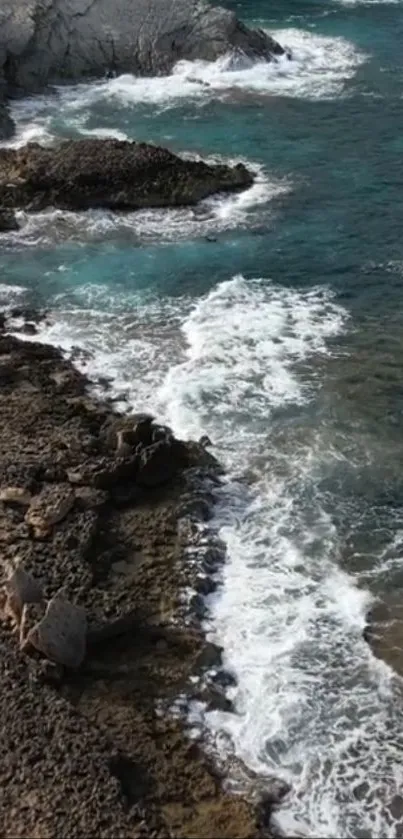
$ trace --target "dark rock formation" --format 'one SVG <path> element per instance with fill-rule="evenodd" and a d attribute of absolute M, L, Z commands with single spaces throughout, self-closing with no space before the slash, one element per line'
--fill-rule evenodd
<path fill-rule="evenodd" d="M 15 91 L 37 91 L 49 83 L 78 81 L 90 76 L 100 76 L 107 72 L 114 73 L 130 72 L 146 75 L 163 74 L 169 72 L 177 61 L 183 59 L 197 59 L 212 60 L 234 50 L 248 57 L 257 57 L 269 60 L 275 55 L 283 52 L 282 48 L 261 30 L 251 30 L 238 21 L 234 13 L 219 7 L 213 7 L 203 0 L 82 0 L 2 0 L 0 10 L 0 79 L 9 95 Z"/>
<path fill-rule="evenodd" d="M 5 232 L 15 231 L 19 229 L 18 223 L 12 210 L 8 210 L 0 209 L 0 233 Z"/>
<path fill-rule="evenodd" d="M 6 106 L 2 104 L 0 100 L 0 141 L 8 139 L 12 136 L 14 129 L 14 124 L 9 114 Z"/>
<path fill-rule="evenodd" d="M 35 211 L 51 206 L 69 210 L 82 210 L 90 208 L 108 208 L 116 210 L 131 210 L 144 207 L 190 205 L 215 192 L 235 190 L 251 186 L 253 177 L 242 164 L 234 167 L 223 165 L 209 165 L 203 162 L 185 160 L 162 148 L 140 143 L 123 142 L 112 139 L 68 140 L 53 148 L 44 148 L 34 142 L 18 149 L 0 149 L 0 205 L 9 209 L 23 208 Z"/>

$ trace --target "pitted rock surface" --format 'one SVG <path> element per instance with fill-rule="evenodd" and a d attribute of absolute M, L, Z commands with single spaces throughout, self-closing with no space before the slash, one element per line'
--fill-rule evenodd
<path fill-rule="evenodd" d="M 24 647 L 28 648 L 32 647 L 52 662 L 75 669 L 81 665 L 85 657 L 87 628 L 86 614 L 84 609 L 71 603 L 58 594 L 49 601 L 44 615 L 29 628 L 25 626 L 21 633 L 21 637 Z"/>
<path fill-rule="evenodd" d="M 171 481 L 151 487 L 139 487 L 134 469 L 125 470 L 106 441 L 106 429 L 122 419 L 110 404 L 88 396 L 88 383 L 57 350 L 0 334 L 0 356 L 8 373 L 0 389 L 0 487 L 24 487 L 35 499 L 67 483 L 76 499 L 67 516 L 52 525 L 47 539 L 34 539 L 31 526 L 24 521 L 26 506 L 0 503 L 0 554 L 2 565 L 18 561 L 40 586 L 47 604 L 62 588 L 64 597 L 87 615 L 87 653 L 78 670 L 49 668 L 47 660 L 26 654 L 8 620 L 0 620 L 0 708 L 1 722 L 0 777 L 0 832 L 3 839 L 30 837 L 89 839 L 93 836 L 156 839 L 179 838 L 251 839 L 258 835 L 254 809 L 247 801 L 227 795 L 196 744 L 189 741 L 180 723 L 160 711 L 190 686 L 190 676 L 204 667 L 206 643 L 195 616 L 187 627 L 181 625 L 184 587 L 196 585 L 197 568 L 186 559 L 186 538 L 196 538 L 198 528 L 190 521 L 186 530 L 179 520 L 182 499 L 187 504 L 193 486 L 200 492 L 202 476 L 215 474 L 219 464 L 197 444 L 184 443 Z M 23 608 L 22 641 L 43 619 L 43 605 Z M 97 488 L 83 478 L 106 472 L 113 476 L 112 486 Z M 82 484 L 70 483 L 69 473 L 82 474 Z"/>
<path fill-rule="evenodd" d="M 71 510 L 75 502 L 75 495 L 68 483 L 62 484 L 52 484 L 47 486 L 36 496 L 32 500 L 25 516 L 25 521 L 32 529 L 34 538 L 39 539 L 47 538 L 51 534 L 53 527 L 64 519 Z"/>
<path fill-rule="evenodd" d="M 65 141 L 53 147 L 44 147 L 32 142 L 18 149 L 0 148 L 0 206 L 13 209 L 42 210 L 50 206 L 74 211 L 101 208 L 124 211 L 147 207 L 191 205 L 216 192 L 245 189 L 253 184 L 253 176 L 243 164 L 231 166 L 181 158 L 164 148 L 148 144 L 108 139 L 80 139 Z M 55 373 L 57 386 L 62 390 L 69 380 L 69 374 Z M 140 427 L 148 423 L 140 421 L 134 424 Z"/>
<path fill-rule="evenodd" d="M 17 565 L 17 567 L 10 570 L 3 584 L 2 590 L 3 610 L 4 616 L 11 619 L 19 627 L 22 617 L 25 604 L 35 604 L 43 602 L 43 592 L 41 587 L 37 580 L 23 568 Z"/>

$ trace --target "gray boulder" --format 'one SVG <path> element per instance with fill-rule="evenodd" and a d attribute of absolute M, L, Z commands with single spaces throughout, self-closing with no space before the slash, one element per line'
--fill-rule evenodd
<path fill-rule="evenodd" d="M 37 91 L 48 83 L 69 82 L 110 73 L 132 72 L 136 74 L 148 75 L 168 73 L 177 61 L 183 59 L 213 60 L 231 50 L 249 57 L 258 57 L 269 60 L 275 55 L 284 53 L 282 48 L 261 30 L 252 30 L 240 23 L 233 12 L 219 7 L 213 7 L 204 0 L 0 0 L 0 90 L 2 85 L 8 95 L 18 92 Z"/>

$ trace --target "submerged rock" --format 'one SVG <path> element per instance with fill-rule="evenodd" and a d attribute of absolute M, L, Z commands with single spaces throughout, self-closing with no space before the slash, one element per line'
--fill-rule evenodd
<path fill-rule="evenodd" d="M 85 77 L 128 72 L 145 75 L 156 75 L 169 72 L 178 60 L 213 60 L 232 51 L 251 58 L 269 59 L 284 51 L 271 37 L 261 30 L 251 30 L 240 22 L 232 11 L 211 5 L 202 0 L 95 0 L 2 0 L 0 11 L 0 86 L 2 81 L 7 91 L 37 91 L 50 83 L 80 80 Z"/>
<path fill-rule="evenodd" d="M 113 139 L 69 140 L 53 148 L 45 148 L 35 143 L 16 149 L 0 149 L 0 204 L 10 209 L 23 208 L 38 211 L 50 206 L 68 210 L 83 210 L 91 208 L 106 208 L 126 211 L 146 207 L 191 205 L 216 192 L 237 190 L 249 187 L 253 182 L 253 177 L 242 164 L 232 167 L 225 165 L 210 165 L 200 161 L 185 160 L 163 148 L 141 143 L 124 142 Z"/>

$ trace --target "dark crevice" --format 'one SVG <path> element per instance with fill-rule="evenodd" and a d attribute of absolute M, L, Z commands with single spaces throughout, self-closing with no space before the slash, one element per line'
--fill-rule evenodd
<path fill-rule="evenodd" d="M 137 763 L 126 755 L 120 754 L 109 760 L 109 768 L 111 773 L 119 782 L 122 794 L 125 800 L 126 804 L 130 807 L 142 801 L 146 797 L 152 786 L 152 782 L 145 768 Z"/>

